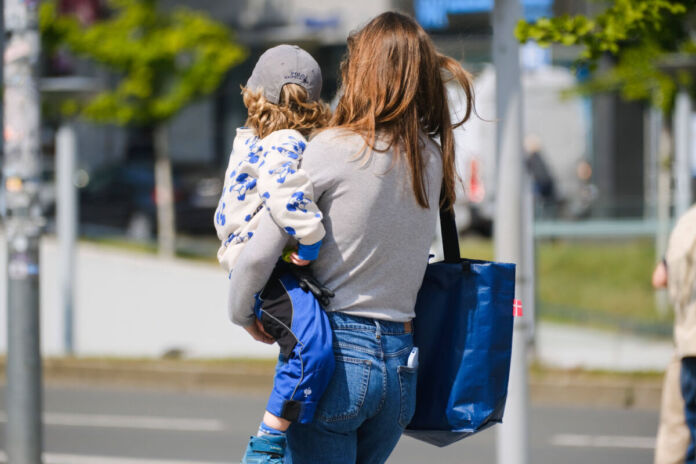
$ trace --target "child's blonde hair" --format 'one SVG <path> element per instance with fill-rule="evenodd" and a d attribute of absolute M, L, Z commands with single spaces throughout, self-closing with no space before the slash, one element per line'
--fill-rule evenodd
<path fill-rule="evenodd" d="M 242 88 L 243 101 L 248 111 L 246 126 L 254 129 L 258 137 L 263 138 L 275 131 L 283 129 L 295 129 L 307 137 L 314 131 L 326 126 L 331 117 L 330 107 L 321 101 L 307 102 L 307 91 L 298 84 L 287 84 L 282 87 L 278 104 L 273 104 L 265 98 L 262 91 L 253 91 L 245 87 Z"/>

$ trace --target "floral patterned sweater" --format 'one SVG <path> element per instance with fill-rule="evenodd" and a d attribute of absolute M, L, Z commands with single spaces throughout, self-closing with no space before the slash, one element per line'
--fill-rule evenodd
<path fill-rule="evenodd" d="M 305 245 L 305 256 L 299 255 L 305 259 L 315 259 L 321 241 L 325 234 L 321 213 L 314 202 L 312 185 L 306 173 L 299 168 L 307 140 L 297 131 L 288 129 L 276 131 L 261 140 L 251 128 L 238 128 L 226 172 L 223 191 L 216 210 L 214 221 L 218 237 L 222 242 L 217 254 L 218 259 L 224 269 L 229 273 L 246 242 L 254 235 L 260 216 L 259 212 L 265 207 L 275 222 L 300 244 L 301 249 Z"/>

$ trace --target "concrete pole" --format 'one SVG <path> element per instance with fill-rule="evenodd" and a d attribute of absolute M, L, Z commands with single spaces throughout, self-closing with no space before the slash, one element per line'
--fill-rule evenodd
<path fill-rule="evenodd" d="M 42 412 L 39 301 L 39 243 L 42 225 L 40 205 L 38 199 L 40 180 L 40 111 L 37 73 L 39 62 L 40 42 L 37 27 L 37 2 L 29 0 L 4 0 L 6 39 L 4 51 L 4 110 L 5 162 L 3 168 L 3 178 L 7 205 L 6 218 L 8 257 L 7 269 L 8 309 L 8 334 L 6 406 L 7 410 L 6 451 L 10 464 L 40 464 L 42 449 Z"/>
<path fill-rule="evenodd" d="M 174 191 L 171 160 L 169 155 L 168 136 L 165 124 L 158 124 L 154 130 L 155 164 L 155 184 L 156 192 L 158 252 L 161 257 L 172 258 L 176 255 L 176 217 Z"/>
<path fill-rule="evenodd" d="M 677 95 L 675 105 L 673 126 L 674 128 L 674 162 L 673 166 L 674 184 L 674 207 L 675 217 L 678 218 L 688 210 L 692 203 L 691 186 L 690 151 L 691 140 L 691 115 L 692 111 L 690 98 L 686 90 L 681 89 Z"/>
<path fill-rule="evenodd" d="M 58 130 L 56 136 L 56 159 L 57 197 L 57 229 L 59 245 L 59 259 L 60 271 L 59 278 L 61 305 L 63 313 L 63 333 L 65 354 L 71 357 L 74 353 L 74 284 L 75 262 L 75 248 L 78 218 L 77 209 L 77 193 L 74 181 L 76 169 L 76 139 L 74 127 L 71 123 L 65 123 Z"/>
<path fill-rule="evenodd" d="M 659 108 L 651 106 L 644 111 L 644 177 L 643 181 L 644 189 L 644 218 L 647 220 L 657 220 L 657 187 L 659 172 L 659 146 L 662 127 L 662 113 Z"/>
<path fill-rule="evenodd" d="M 534 199 L 533 183 L 532 176 L 526 168 L 523 173 L 522 198 L 523 233 L 522 235 L 523 245 L 521 278 L 525 280 L 521 283 L 521 300 L 523 303 L 523 309 L 527 334 L 527 339 L 530 346 L 534 347 L 534 339 L 536 324 L 536 245 L 534 233 L 534 212 L 535 208 Z"/>
<path fill-rule="evenodd" d="M 524 166 L 522 142 L 523 135 L 521 74 L 519 59 L 519 45 L 513 34 L 516 23 L 522 16 L 519 0 L 495 0 L 493 15 L 493 58 L 496 71 L 497 165 L 498 170 L 494 237 L 496 260 L 517 263 L 516 298 L 520 299 L 527 293 L 528 277 L 524 275 L 527 267 L 523 261 L 526 229 L 523 212 L 523 192 Z M 497 461 L 501 464 L 529 464 L 527 358 L 528 328 L 525 317 L 516 318 L 513 334 L 512 358 L 507 403 L 503 424 L 497 428 Z"/>
<path fill-rule="evenodd" d="M 651 210 L 650 217 L 655 219 L 656 223 L 655 245 L 656 255 L 655 263 L 659 262 L 665 255 L 671 226 L 670 212 L 671 196 L 671 174 L 670 170 L 671 150 L 671 141 L 669 133 L 665 126 L 662 111 L 656 108 L 650 108 L 650 119 L 649 132 L 650 170 L 654 175 L 654 187 L 652 193 L 654 206 Z M 669 308 L 666 290 L 655 290 L 655 305 L 658 313 L 662 316 L 666 316 Z"/>

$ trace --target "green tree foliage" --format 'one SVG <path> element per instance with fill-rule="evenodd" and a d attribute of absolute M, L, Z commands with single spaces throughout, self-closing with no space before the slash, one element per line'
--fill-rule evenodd
<path fill-rule="evenodd" d="M 170 12 L 158 11 L 156 0 L 110 0 L 111 16 L 84 28 L 74 16 L 60 15 L 56 0 L 42 2 L 39 14 L 40 27 L 45 47 L 49 53 L 59 47 L 66 48 L 75 55 L 96 62 L 118 76 L 118 85 L 95 95 L 82 105 L 74 101 L 62 105 L 67 111 L 79 111 L 81 115 L 95 122 L 128 125 L 156 126 L 168 120 L 195 98 L 211 93 L 217 88 L 227 71 L 246 57 L 246 50 L 235 42 L 232 31 L 202 13 L 180 7 Z"/>
<path fill-rule="evenodd" d="M 39 13 L 39 22 L 45 49 L 50 53 L 57 48 L 66 49 L 75 55 L 96 63 L 107 69 L 115 77 L 115 86 L 89 96 L 84 100 L 70 99 L 62 102 L 63 113 L 76 114 L 94 122 L 147 127 L 153 129 L 155 163 L 154 167 L 157 204 L 157 231 L 160 253 L 165 256 L 174 256 L 176 247 L 175 212 L 171 162 L 168 152 L 166 122 L 195 98 L 209 94 L 217 88 L 228 70 L 246 57 L 246 50 L 236 43 L 231 30 L 202 13 L 183 8 L 177 8 L 170 12 L 158 11 L 156 0 L 109 0 L 111 16 L 85 27 L 74 16 L 60 15 L 56 0 L 47 0 L 42 3 Z"/>
<path fill-rule="evenodd" d="M 692 36 L 692 14 L 696 5 L 695 0 L 614 0 L 609 2 L 607 8 L 591 19 L 583 15 L 542 18 L 533 23 L 520 21 L 515 32 L 518 39 L 522 42 L 533 40 L 545 47 L 553 43 L 580 46 L 581 51 L 575 66 L 585 66 L 593 71 L 593 77 L 577 89 L 582 93 L 591 93 L 605 91 L 619 91 L 622 97 L 628 100 L 648 100 L 665 111 L 671 109 L 678 84 L 692 87 L 690 74 L 686 72 L 669 73 L 665 69 L 666 60 L 677 55 L 690 55 L 696 53 L 696 44 Z M 613 56 L 614 65 L 606 70 L 597 70 L 597 62 L 605 55 Z"/>

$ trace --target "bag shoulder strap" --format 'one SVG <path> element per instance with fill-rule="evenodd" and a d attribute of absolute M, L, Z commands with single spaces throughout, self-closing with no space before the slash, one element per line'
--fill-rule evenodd
<path fill-rule="evenodd" d="M 440 196 L 440 207 L 439 216 L 444 255 L 444 261 L 450 263 L 460 263 L 460 256 L 459 239 L 453 210 L 449 202 L 445 201 L 445 192 L 443 187 Z"/>

